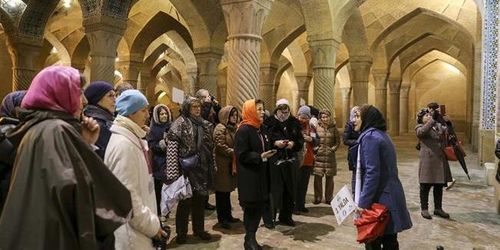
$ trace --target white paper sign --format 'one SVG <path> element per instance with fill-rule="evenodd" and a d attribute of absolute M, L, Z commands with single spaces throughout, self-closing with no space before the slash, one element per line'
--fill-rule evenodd
<path fill-rule="evenodd" d="M 337 221 L 339 225 L 354 211 L 356 206 L 355 205 L 350 191 L 345 184 L 335 196 L 331 202 L 331 206 L 334 213 Z"/>
<path fill-rule="evenodd" d="M 184 91 L 181 90 L 177 88 L 173 87 L 172 90 L 172 101 L 179 104 L 182 104 L 184 100 Z"/>

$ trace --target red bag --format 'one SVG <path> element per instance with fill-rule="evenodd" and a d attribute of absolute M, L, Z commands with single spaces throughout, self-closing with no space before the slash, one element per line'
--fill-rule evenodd
<path fill-rule="evenodd" d="M 370 242 L 383 235 L 385 230 L 385 228 L 389 221 L 390 220 L 389 211 L 385 206 L 379 203 L 373 203 L 370 209 L 366 209 L 361 213 L 361 217 L 354 220 L 354 224 L 357 228 L 358 233 L 357 236 L 357 241 L 360 243 L 365 243 Z"/>

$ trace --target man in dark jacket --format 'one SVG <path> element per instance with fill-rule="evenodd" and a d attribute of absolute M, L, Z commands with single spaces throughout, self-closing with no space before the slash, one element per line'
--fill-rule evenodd
<path fill-rule="evenodd" d="M 294 203 L 296 179 L 296 172 L 298 168 L 298 162 L 297 153 L 302 150 L 304 141 L 301 131 L 302 129 L 298 120 L 294 117 L 290 115 L 290 108 L 287 99 L 281 99 L 277 101 L 274 115 L 265 120 L 264 124 L 267 126 L 273 148 L 277 149 L 277 154 L 270 159 L 270 178 L 271 182 L 272 208 L 266 210 L 264 215 L 266 227 L 273 227 L 273 221 L 277 210 L 279 210 L 279 221 L 283 224 L 290 226 L 296 226 L 292 218 L 292 212 L 294 207 Z"/>
<path fill-rule="evenodd" d="M 210 94 L 208 90 L 204 89 L 201 89 L 196 92 L 196 98 L 197 98 L 201 101 L 202 105 L 201 109 L 201 117 L 205 120 L 209 121 L 212 125 L 212 127 L 214 127 L 219 123 L 218 114 L 221 109 L 221 107 L 213 95 Z M 208 202 L 208 195 L 207 198 L 205 205 L 205 209 L 210 210 L 215 210 L 216 207 Z"/>
<path fill-rule="evenodd" d="M 111 135 L 110 128 L 113 123 L 114 117 L 116 96 L 112 84 L 102 81 L 97 81 L 91 83 L 84 91 L 85 96 L 88 101 L 88 104 L 84 110 L 84 114 L 89 117 L 91 117 L 99 123 L 100 131 L 99 137 L 95 145 L 99 148 L 95 151 L 103 160 L 104 158 L 105 151 Z"/>

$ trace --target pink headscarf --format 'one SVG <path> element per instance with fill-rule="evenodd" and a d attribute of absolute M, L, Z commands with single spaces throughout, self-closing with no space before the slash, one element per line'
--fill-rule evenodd
<path fill-rule="evenodd" d="M 65 66 L 51 66 L 44 69 L 35 76 L 21 104 L 21 107 L 27 109 L 39 109 L 63 111 L 73 115 L 80 107 L 81 98 L 80 75 L 79 71 L 71 67 Z"/>

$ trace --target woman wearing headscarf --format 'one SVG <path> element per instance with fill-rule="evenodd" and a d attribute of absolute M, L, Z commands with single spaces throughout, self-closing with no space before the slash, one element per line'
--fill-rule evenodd
<path fill-rule="evenodd" d="M 119 97 L 116 102 L 117 115 L 110 130 L 112 134 L 109 141 L 104 160 L 106 164 L 120 181 L 125 185 L 130 192 L 133 208 L 133 217 L 129 222 L 117 229 L 115 233 L 116 241 L 115 246 L 117 250 L 125 249 L 129 250 L 138 249 L 153 249 L 152 238 L 160 238 L 167 235 L 161 228 L 159 219 L 157 215 L 151 161 L 149 157 L 147 143 L 143 138 L 146 136 L 146 132 L 142 128 L 149 118 L 148 107 L 148 103 L 146 98 L 139 90 L 126 90 Z"/>
<path fill-rule="evenodd" d="M 355 191 L 355 202 L 360 210 L 367 209 L 371 207 L 373 203 L 379 203 L 387 207 L 390 218 L 384 232 L 383 236 L 377 238 L 373 241 L 365 244 L 365 249 L 399 249 L 399 244 L 397 240 L 397 234 L 412 227 L 411 219 L 406 204 L 405 194 L 401 183 L 398 177 L 397 158 L 394 145 L 389 137 L 386 133 L 386 123 L 380 111 L 372 105 L 363 105 L 355 116 L 355 130 L 361 132 L 358 142 L 359 142 L 357 171 Z"/>
<path fill-rule="evenodd" d="M 335 153 L 339 146 L 340 142 L 340 136 L 336 126 L 335 120 L 331 116 L 330 110 L 322 109 L 319 114 L 320 118 L 317 129 L 317 134 L 319 138 L 319 146 L 317 147 L 314 165 L 314 203 L 318 205 L 321 201 L 323 196 L 323 186 L 322 181 L 324 175 L 325 177 L 325 203 L 329 205 L 333 198 L 334 184 L 334 177 L 337 173 L 337 166 Z"/>
<path fill-rule="evenodd" d="M 81 88 L 83 81 L 77 69 L 64 66 L 52 66 L 44 69 L 36 75 L 21 104 L 23 110 L 19 116 L 22 122 L 9 136 L 13 143 L 18 146 L 10 190 L 0 222 L 0 249 L 113 249 L 113 231 L 125 222 L 131 214 L 131 203 L 130 194 L 127 190 L 106 167 L 99 156 L 94 152 L 90 145 L 95 142 L 99 133 L 99 127 L 93 119 L 81 116 L 83 105 Z"/>
<path fill-rule="evenodd" d="M 296 188 L 296 173 L 298 168 L 298 153 L 303 149 L 304 140 L 300 123 L 297 118 L 291 115 L 289 103 L 287 99 L 281 99 L 277 101 L 274 115 L 266 119 L 265 122 L 272 144 L 277 151 L 276 155 L 270 159 L 271 168 L 270 170 L 272 201 L 271 209 L 267 210 L 264 214 L 266 227 L 274 228 L 273 221 L 276 215 L 279 209 L 279 215 L 278 219 L 280 223 L 289 226 L 295 226 L 295 222 L 292 218 L 292 214 L 294 206 L 294 200 Z"/>
<path fill-rule="evenodd" d="M 3 206 L 7 196 L 10 183 L 10 178 L 16 153 L 16 149 L 14 146 L 6 136 L 6 134 L 14 129 L 19 122 L 15 108 L 20 106 L 21 102 L 27 92 L 23 90 L 24 91 L 17 91 L 7 94 L 4 98 L 0 107 L 0 217 L 3 209 Z"/>
<path fill-rule="evenodd" d="M 243 106 L 242 115 L 243 119 L 239 126 L 235 136 L 234 148 L 236 160 L 238 183 L 238 196 L 240 204 L 244 212 L 244 224 L 246 233 L 245 236 L 244 249 L 250 249 L 254 250 L 261 249 L 257 242 L 255 237 L 264 209 L 269 202 L 269 166 L 268 159 L 276 153 L 276 150 L 271 150 L 271 142 L 264 130 L 263 124 L 264 118 L 264 102 L 252 99 L 245 102 Z"/>
<path fill-rule="evenodd" d="M 443 137 L 446 133 L 446 127 L 437 121 L 437 112 L 431 109 L 421 109 L 417 115 L 416 135 L 419 140 L 420 149 L 419 154 L 420 161 L 419 166 L 420 199 L 421 207 L 421 214 L 423 218 L 432 219 L 428 209 L 428 198 L 431 187 L 433 188 L 434 206 L 434 214 L 443 218 L 449 218 L 449 214 L 443 211 L 442 206 L 442 202 L 443 188 L 452 180 L 450 168 L 446 157 L 443 150 L 445 145 Z"/>
<path fill-rule="evenodd" d="M 189 215 L 192 214 L 193 233 L 197 237 L 203 240 L 211 240 L 211 235 L 204 228 L 204 211 L 206 198 L 211 190 L 213 190 L 213 173 L 214 169 L 213 148 L 213 129 L 211 123 L 205 120 L 201 116 L 201 102 L 198 98 L 187 97 L 182 105 L 181 116 L 174 121 L 167 135 L 167 159 L 166 178 L 169 183 L 174 181 L 182 175 L 187 176 L 193 191 L 193 197 L 179 201 L 176 213 L 176 231 L 177 235 L 176 242 L 179 244 L 186 244 L 188 227 Z M 183 171 L 179 163 L 179 158 L 186 158 L 194 155 L 198 153 L 199 159 L 196 165 L 188 171 Z"/>
<path fill-rule="evenodd" d="M 216 201 L 216 205 L 218 221 L 223 228 L 230 229 L 230 223 L 241 221 L 233 217 L 231 213 L 231 207 L 230 196 L 231 192 L 235 190 L 236 186 L 236 169 L 233 169 L 234 142 L 234 138 L 239 120 L 239 114 L 237 109 L 232 106 L 227 106 L 222 108 L 218 114 L 218 120 L 221 122 L 214 128 L 214 139 L 215 145 L 214 150 L 214 154 L 216 166 L 215 181 Z"/>
<path fill-rule="evenodd" d="M 89 104 L 85 107 L 84 112 L 85 116 L 92 117 L 99 124 L 100 130 L 99 138 L 95 144 L 97 146 L 96 153 L 104 160 L 105 151 L 111 135 L 110 129 L 113 123 L 114 117 L 116 96 L 113 87 L 110 83 L 103 81 L 92 82 L 85 90 L 84 94 Z"/>
<path fill-rule="evenodd" d="M 304 140 L 304 146 L 301 151 L 298 155 L 299 160 L 298 161 L 299 163 L 297 171 L 297 183 L 295 197 L 295 201 L 294 214 L 306 213 L 310 211 L 305 207 L 306 195 L 310 177 L 313 169 L 314 159 L 314 147 L 318 145 L 319 141 L 316 131 L 315 127 L 310 125 L 310 120 L 312 116 L 310 107 L 303 105 L 298 109 L 297 116 L 301 126 L 302 130 L 301 132 Z"/>
<path fill-rule="evenodd" d="M 351 186 L 353 194 L 355 189 L 354 185 L 356 176 L 356 164 L 357 148 L 358 144 L 357 141 L 360 134 L 359 132 L 354 130 L 354 126 L 355 114 L 359 111 L 359 107 L 357 105 L 351 109 L 349 119 L 346 123 L 343 134 L 343 141 L 344 145 L 348 146 L 347 159 L 348 164 L 348 168 L 352 173 Z"/>
<path fill-rule="evenodd" d="M 160 216 L 161 213 L 160 207 L 161 197 L 161 193 L 163 184 L 166 179 L 165 173 L 166 167 L 166 134 L 170 128 L 172 120 L 172 116 L 170 110 L 167 106 L 162 104 L 159 104 L 154 107 L 152 114 L 152 118 L 150 122 L 150 130 L 147 136 L 148 146 L 152 152 L 153 158 L 153 173 L 157 206 L 157 211 Z"/>

